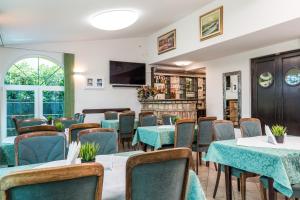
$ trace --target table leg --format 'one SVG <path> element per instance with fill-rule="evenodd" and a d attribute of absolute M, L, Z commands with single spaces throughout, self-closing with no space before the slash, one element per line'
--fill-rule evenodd
<path fill-rule="evenodd" d="M 273 186 L 274 180 L 272 178 L 268 178 L 268 199 L 271 200 L 275 200 L 277 199 L 277 195 L 275 191 Z"/>
<path fill-rule="evenodd" d="M 232 180 L 231 167 L 229 166 L 224 165 L 225 171 L 225 177 L 226 193 L 226 200 L 232 200 Z"/>
<path fill-rule="evenodd" d="M 147 152 L 147 144 L 143 143 L 143 151 L 146 152 Z"/>

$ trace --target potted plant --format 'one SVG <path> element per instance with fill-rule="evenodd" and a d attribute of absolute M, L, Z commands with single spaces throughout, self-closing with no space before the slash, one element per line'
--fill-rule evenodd
<path fill-rule="evenodd" d="M 57 131 L 62 132 L 64 132 L 64 126 L 62 122 L 58 121 L 56 122 L 55 122 L 54 126 L 56 127 Z"/>
<path fill-rule="evenodd" d="M 181 118 L 178 116 L 174 116 L 176 117 L 172 117 L 172 124 L 176 124 L 176 122 Z"/>
<path fill-rule="evenodd" d="M 50 115 L 48 116 L 47 117 L 47 121 L 48 125 L 52 125 L 53 119 L 54 118 Z"/>
<path fill-rule="evenodd" d="M 81 161 L 82 163 L 91 162 L 95 162 L 95 158 L 97 154 L 98 150 L 99 152 L 100 146 L 98 144 L 92 143 L 86 143 L 82 145 L 81 144 L 80 152 L 79 156 L 80 154 Z"/>
<path fill-rule="evenodd" d="M 286 134 L 286 127 L 279 125 L 273 125 L 272 128 L 272 133 L 274 136 L 278 144 L 279 143 L 284 143 L 284 138 Z"/>

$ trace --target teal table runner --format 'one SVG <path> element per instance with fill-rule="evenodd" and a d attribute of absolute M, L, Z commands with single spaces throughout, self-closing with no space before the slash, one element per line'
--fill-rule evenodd
<path fill-rule="evenodd" d="M 143 142 L 143 143 L 154 147 L 154 149 L 158 149 L 162 147 L 162 145 L 165 145 L 174 144 L 174 140 L 175 126 L 173 125 L 164 125 L 162 126 L 154 126 L 142 127 L 138 127 L 134 136 L 133 140 L 132 145 L 136 145 L 139 142 Z"/>
<path fill-rule="evenodd" d="M 162 147 L 162 145 L 167 145 L 174 144 L 174 140 L 175 126 L 173 125 L 163 125 L 161 126 L 154 126 L 142 127 L 138 127 L 134 136 L 132 144 L 133 146 L 140 142 L 151 146 L 155 148 L 153 149 L 158 149 Z M 195 140 L 196 142 L 197 130 L 197 126 L 195 126 Z"/>
<path fill-rule="evenodd" d="M 187 192 L 187 200 L 206 200 L 206 198 L 200 182 L 199 179 L 194 171 L 190 170 L 189 173 L 189 178 Z M 0 180 L 1 182 L 1 178 L 11 173 L 18 172 L 24 170 L 29 170 L 40 165 L 41 164 L 34 164 L 32 165 L 28 165 L 13 167 L 5 168 L 1 168 L 0 171 Z M 143 153 L 142 151 L 135 151 L 131 152 L 126 152 L 114 154 L 120 156 L 125 156 L 127 157 L 138 154 Z M 0 200 L 1 198 L 1 193 L 0 195 Z"/>
<path fill-rule="evenodd" d="M 204 160 L 218 163 L 233 167 L 240 169 L 269 177 L 274 180 L 274 188 L 286 196 L 290 197 L 293 192 L 290 184 L 295 184 L 300 182 L 300 151 L 283 149 L 265 148 L 238 146 L 235 140 L 227 140 L 225 141 L 219 141 L 213 142 L 210 146 L 207 154 Z"/>
<path fill-rule="evenodd" d="M 116 130 L 119 130 L 119 120 L 102 120 L 101 123 L 101 127 L 104 128 L 112 128 Z M 138 120 L 135 120 L 134 128 L 136 129 L 138 126 Z"/>
<path fill-rule="evenodd" d="M 4 165 L 13 166 L 15 165 L 15 155 L 14 146 L 14 142 L 13 142 L 15 137 L 11 137 L 11 138 L 7 140 L 7 137 L 0 145 L 0 165 Z"/>

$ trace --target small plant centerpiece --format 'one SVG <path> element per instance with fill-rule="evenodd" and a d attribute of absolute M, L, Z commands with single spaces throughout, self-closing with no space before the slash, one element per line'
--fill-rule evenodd
<path fill-rule="evenodd" d="M 52 125 L 53 121 L 53 118 L 50 114 L 47 118 L 47 121 L 48 125 Z"/>
<path fill-rule="evenodd" d="M 98 144 L 92 143 L 86 143 L 82 145 L 81 144 L 80 152 L 79 156 L 80 154 L 81 161 L 82 163 L 91 162 L 95 162 L 95 158 L 97 154 L 98 150 L 99 152 L 100 146 Z"/>
<path fill-rule="evenodd" d="M 284 143 L 284 136 L 285 138 L 287 128 L 283 126 L 279 125 L 273 125 L 271 130 L 273 135 L 274 135 L 275 139 L 276 139 L 277 143 Z"/>
<path fill-rule="evenodd" d="M 176 124 L 177 121 L 181 119 L 180 118 L 179 116 L 175 116 L 171 118 L 172 122 L 172 124 Z"/>
<path fill-rule="evenodd" d="M 57 122 L 56 121 L 54 125 L 57 130 L 57 131 L 62 132 L 64 132 L 64 126 L 62 122 L 58 121 Z"/>

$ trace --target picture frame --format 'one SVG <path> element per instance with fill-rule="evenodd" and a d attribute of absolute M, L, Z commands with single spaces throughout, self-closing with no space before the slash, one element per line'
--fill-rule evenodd
<path fill-rule="evenodd" d="M 206 40 L 223 34 L 223 6 L 222 6 L 204 14 L 199 17 L 200 31 L 200 41 Z"/>
<path fill-rule="evenodd" d="M 171 31 L 158 37 L 157 40 L 157 45 L 158 55 L 162 54 L 169 51 L 176 49 L 176 29 L 175 29 Z"/>
<path fill-rule="evenodd" d="M 103 78 L 96 77 L 92 77 L 90 76 L 86 78 L 86 85 L 85 89 L 103 89 L 104 87 L 104 82 Z"/>

